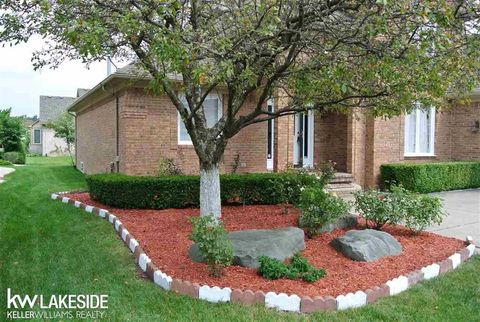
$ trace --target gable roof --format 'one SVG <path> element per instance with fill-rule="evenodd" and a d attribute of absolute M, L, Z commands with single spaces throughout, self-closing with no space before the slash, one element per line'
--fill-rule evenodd
<path fill-rule="evenodd" d="M 113 73 L 108 76 L 94 87 L 71 103 L 67 110 L 71 112 L 78 112 L 84 109 L 94 102 L 106 97 L 114 95 L 114 93 L 122 88 L 133 86 L 144 87 L 148 86 L 148 83 L 152 78 L 137 62 L 132 62 L 123 67 L 119 68 Z M 178 82 L 182 81 L 181 75 L 168 74 L 167 77 L 173 81 Z"/>
<path fill-rule="evenodd" d="M 76 100 L 76 97 L 49 96 L 40 95 L 40 102 L 39 119 L 42 121 L 51 121 L 57 118 L 61 113 L 66 111 L 68 107 Z"/>

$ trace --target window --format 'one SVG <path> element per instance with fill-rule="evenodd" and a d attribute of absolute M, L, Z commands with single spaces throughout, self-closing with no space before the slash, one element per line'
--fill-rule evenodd
<path fill-rule="evenodd" d="M 435 110 L 433 107 L 429 109 L 423 109 L 417 106 L 413 111 L 405 116 L 405 156 L 434 156 L 434 145 L 435 123 Z"/>
<path fill-rule="evenodd" d="M 214 94 L 211 94 L 206 97 L 203 104 L 204 111 L 208 127 L 213 127 L 217 122 L 220 118 L 222 113 L 221 104 L 221 100 L 219 96 Z M 192 141 L 182 120 L 179 113 L 177 113 L 178 117 L 178 144 L 192 144 Z M 183 96 L 182 101 L 187 107 L 186 99 Z"/>
<path fill-rule="evenodd" d="M 36 144 L 41 144 L 41 130 L 39 129 L 34 129 L 33 134 L 33 143 Z"/>

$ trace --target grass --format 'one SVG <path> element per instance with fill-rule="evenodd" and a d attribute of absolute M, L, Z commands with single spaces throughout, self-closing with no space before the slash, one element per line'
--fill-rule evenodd
<path fill-rule="evenodd" d="M 6 182 L 0 185 L 0 320 L 5 318 L 6 288 L 11 288 L 15 294 L 42 294 L 48 297 L 54 294 L 109 294 L 106 320 L 123 321 L 278 321 L 282 320 L 375 321 L 472 321 L 480 317 L 480 256 L 475 257 L 455 271 L 432 281 L 424 282 L 397 296 L 383 299 L 372 305 L 353 310 L 305 315 L 282 313 L 260 307 L 247 307 L 231 304 L 212 304 L 163 291 L 138 273 L 132 256 L 107 222 L 71 206 L 50 199 L 49 193 L 54 192 L 86 188 L 83 175 L 68 165 L 68 158 L 48 158 L 37 157 L 28 159 L 27 166 L 17 167 L 15 172 L 6 177 Z"/>

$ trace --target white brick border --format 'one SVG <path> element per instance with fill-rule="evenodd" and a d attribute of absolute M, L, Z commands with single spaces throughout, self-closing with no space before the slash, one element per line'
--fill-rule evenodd
<path fill-rule="evenodd" d="M 273 308 L 284 311 L 295 312 L 302 312 L 302 300 L 298 295 L 294 294 L 289 295 L 284 293 L 269 292 L 265 294 L 264 305 L 268 308 Z M 134 253 L 140 245 L 137 240 L 133 237 L 116 216 L 105 209 L 100 209 L 86 204 L 84 210 L 89 213 L 98 212 L 98 216 L 109 221 L 113 226 L 114 230 L 119 232 L 122 240 L 126 243 L 131 252 Z M 173 278 L 157 269 L 152 272 L 152 267 L 148 268 L 152 261 L 145 252 L 140 248 L 140 254 L 134 254 L 139 257 L 137 263 L 141 270 L 149 275 L 155 284 L 166 290 L 171 290 L 172 286 Z M 206 301 L 215 303 L 222 302 L 230 302 L 232 298 L 232 290 L 227 287 L 221 288 L 217 286 L 210 287 L 206 284 L 198 288 L 198 298 Z M 341 310 L 360 307 L 366 305 L 369 301 L 367 293 L 373 290 L 362 291 L 360 290 L 354 293 L 349 293 L 345 295 L 340 295 L 335 298 L 336 309 Z M 406 290 L 411 286 L 408 277 L 401 275 L 385 283 L 388 287 L 390 296 L 398 294 Z M 464 249 L 448 257 L 452 264 L 451 269 L 455 269 L 462 263 L 462 252 L 468 252 L 464 255 L 463 260 L 466 260 L 465 256 L 469 258 L 473 256 L 475 252 L 475 246 L 471 238 L 467 237 L 466 242 L 470 244 Z M 424 277 L 419 280 L 426 280 L 439 276 L 445 262 L 433 263 L 420 269 Z M 69 192 L 51 193 L 51 199 L 56 200 L 60 200 L 63 203 L 69 204 L 70 198 L 61 195 Z M 75 200 L 73 205 L 78 208 L 82 206 L 81 202 Z M 119 231 L 120 225 L 122 225 L 122 230 Z M 246 292 L 254 293 L 248 289 Z"/>
<path fill-rule="evenodd" d="M 230 288 L 226 287 L 227 288 L 221 288 L 217 286 L 211 287 L 207 285 L 206 285 L 199 287 L 199 298 L 213 303 L 224 302 L 229 302 L 230 300 L 231 292 L 232 292 Z"/>
<path fill-rule="evenodd" d="M 422 268 L 421 269 L 421 270 L 424 274 L 424 279 L 427 280 L 431 279 L 438 276 L 440 273 L 440 267 L 438 264 L 434 263 L 435 264 L 428 265 Z"/>
<path fill-rule="evenodd" d="M 289 295 L 282 293 L 278 294 L 274 292 L 268 292 L 265 296 L 265 304 L 267 308 L 275 308 L 283 311 L 296 312 L 300 312 L 300 302 L 301 300 L 299 296 L 295 294 Z"/>
<path fill-rule="evenodd" d="M 363 306 L 367 304 L 367 295 L 365 292 L 361 291 L 357 291 L 356 293 L 349 293 L 345 295 L 341 295 L 337 296 L 336 300 L 337 302 L 337 310 L 342 310 L 352 308 L 357 308 Z"/>

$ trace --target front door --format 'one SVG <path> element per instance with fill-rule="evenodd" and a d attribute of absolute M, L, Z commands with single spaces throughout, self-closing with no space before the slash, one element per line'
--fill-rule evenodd
<path fill-rule="evenodd" d="M 295 119 L 294 154 L 294 165 L 298 167 L 313 167 L 314 136 L 314 116 L 312 111 L 308 111 L 307 113 L 300 113 L 295 115 Z"/>

